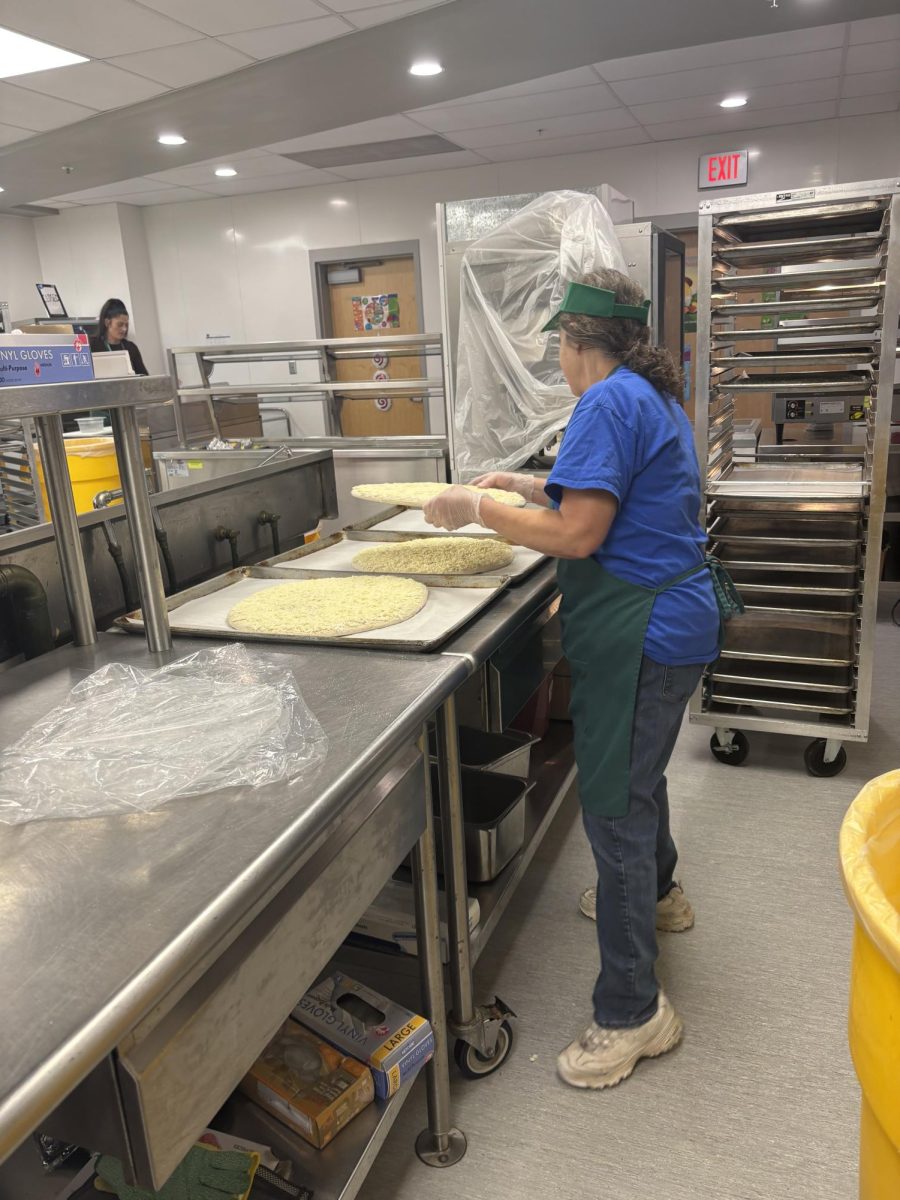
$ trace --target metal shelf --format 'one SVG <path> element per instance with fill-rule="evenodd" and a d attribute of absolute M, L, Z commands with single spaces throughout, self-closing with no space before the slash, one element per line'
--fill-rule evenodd
<path fill-rule="evenodd" d="M 874 232 L 813 237 L 769 240 L 757 242 L 715 245 L 714 250 L 715 258 L 735 267 L 759 263 L 769 263 L 775 260 L 786 262 L 798 261 L 805 263 L 820 259 L 849 258 L 873 256 L 884 241 L 884 236 L 880 230 Z"/>
<path fill-rule="evenodd" d="M 562 803 L 574 784 L 576 775 L 571 727 L 568 722 L 554 722 L 548 734 L 533 750 L 531 778 L 534 784 L 526 799 L 525 838 L 522 849 L 498 877 L 489 884 L 469 884 L 469 893 L 478 899 L 481 913 L 479 924 L 470 939 L 473 962 L 477 961 L 514 895 Z"/>
<path fill-rule="evenodd" d="M 168 376 L 136 376 L 134 377 L 64 383 L 6 387 L 0 390 L 0 417 L 30 418 L 59 415 L 91 409 L 115 410 L 161 404 L 172 401 L 175 397 L 174 381 Z"/>
<path fill-rule="evenodd" d="M 370 1169 L 418 1078 L 418 1074 L 407 1081 L 395 1095 L 387 1100 L 376 1100 L 346 1126 L 328 1146 L 318 1151 L 284 1124 L 242 1095 L 233 1096 L 214 1123 L 215 1128 L 272 1147 L 277 1156 L 294 1164 L 293 1182 L 313 1190 L 316 1200 L 353 1200 L 361 1188 Z"/>
<path fill-rule="evenodd" d="M 440 381 L 432 379 L 377 381 L 299 381 L 286 383 L 226 384 L 219 386 L 179 388 L 177 393 L 181 400 L 276 395 L 296 395 L 301 398 L 303 394 L 362 396 L 408 396 L 439 395 L 444 390 Z"/>

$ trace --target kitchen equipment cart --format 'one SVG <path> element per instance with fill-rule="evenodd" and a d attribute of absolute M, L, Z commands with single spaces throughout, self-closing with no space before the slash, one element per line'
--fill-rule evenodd
<path fill-rule="evenodd" d="M 868 739 L 874 644 L 900 299 L 900 180 L 891 180 L 702 201 L 699 214 L 696 445 L 704 483 L 704 509 L 712 552 L 729 568 L 746 606 L 746 613 L 729 624 L 722 653 L 691 702 L 690 721 L 714 727 L 710 750 L 719 761 L 738 766 L 750 752 L 746 732 L 765 731 L 810 737 L 803 759 L 812 776 L 836 776 L 846 764 L 844 743 Z M 753 460 L 735 460 L 732 434 L 745 395 L 772 394 L 790 421 L 821 421 L 823 414 L 838 413 L 832 440 L 761 447 Z"/>

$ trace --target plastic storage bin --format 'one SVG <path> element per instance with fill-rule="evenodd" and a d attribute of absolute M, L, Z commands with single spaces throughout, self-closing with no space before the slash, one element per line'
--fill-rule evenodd
<path fill-rule="evenodd" d="M 467 877 L 470 883 L 488 882 L 495 878 L 520 850 L 524 842 L 525 826 L 525 800 L 529 787 L 524 781 L 514 777 L 463 766 L 461 772 Z M 442 842 L 440 822 L 435 829 L 437 844 L 438 863 L 442 863 Z M 432 787 L 437 807 L 438 781 L 437 765 L 432 764 Z"/>
<path fill-rule="evenodd" d="M 869 781 L 851 805 L 840 831 L 840 855 L 845 889 L 856 919 L 852 957 L 849 1032 L 851 1053 L 862 1091 L 859 1180 L 859 1200 L 896 1200 L 900 1195 L 900 977 L 900 769 Z"/>
<path fill-rule="evenodd" d="M 100 492 L 117 489 L 121 487 L 113 437 L 100 438 L 77 438 L 64 442 L 76 513 L 93 512 L 93 499 Z M 46 511 L 51 513 L 39 451 L 36 457 L 37 472 Z"/>

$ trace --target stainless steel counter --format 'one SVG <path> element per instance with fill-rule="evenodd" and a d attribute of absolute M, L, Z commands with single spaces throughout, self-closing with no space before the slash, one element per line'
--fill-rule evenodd
<path fill-rule="evenodd" d="M 328 757 L 318 773 L 295 783 L 174 801 L 156 814 L 0 828 L 3 873 L 0 953 L 6 978 L 0 999 L 0 1157 L 5 1158 L 139 1022 L 152 1025 L 238 937 L 314 856 L 326 856 L 356 798 L 386 769 L 394 754 L 414 741 L 424 721 L 466 676 L 460 659 L 321 649 L 283 650 L 273 645 L 264 651 L 295 674 L 302 693 L 329 736 Z M 85 675 L 111 660 L 151 667 L 156 662 L 141 641 L 103 634 L 95 647 L 62 649 L 0 676 L 0 748 L 16 739 Z M 205 645 L 180 639 L 173 654 L 180 656 Z"/>

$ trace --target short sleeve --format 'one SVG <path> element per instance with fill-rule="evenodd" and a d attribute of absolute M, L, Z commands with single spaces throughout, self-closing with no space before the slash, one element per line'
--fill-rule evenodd
<path fill-rule="evenodd" d="M 595 489 L 609 491 L 621 503 L 627 494 L 636 469 L 637 436 L 635 431 L 603 401 L 588 397 L 579 402 L 569 422 L 556 461 L 545 487 L 546 494 L 557 504 L 561 501 L 563 488 L 582 490 Z"/>

